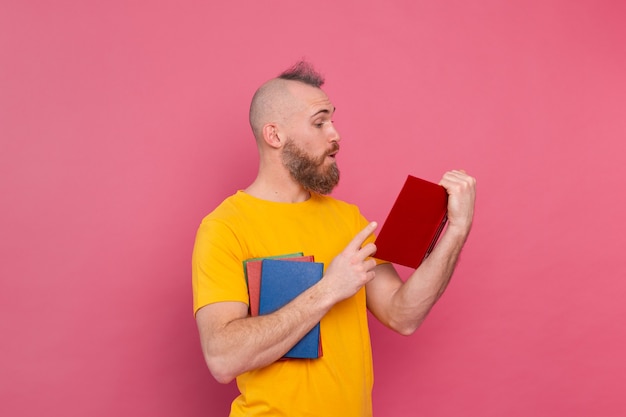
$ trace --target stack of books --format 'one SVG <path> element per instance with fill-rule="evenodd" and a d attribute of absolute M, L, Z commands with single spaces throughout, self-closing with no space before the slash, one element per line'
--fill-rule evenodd
<path fill-rule="evenodd" d="M 244 261 L 244 273 L 248 284 L 250 315 L 255 316 L 271 313 L 281 308 L 320 280 L 323 275 L 323 263 L 314 262 L 314 256 L 305 256 L 301 253 L 290 254 L 263 258 L 255 258 Z M 323 353 L 321 341 L 320 323 L 318 322 L 304 337 L 285 354 L 283 358 L 298 358 L 313 359 L 321 357 Z"/>

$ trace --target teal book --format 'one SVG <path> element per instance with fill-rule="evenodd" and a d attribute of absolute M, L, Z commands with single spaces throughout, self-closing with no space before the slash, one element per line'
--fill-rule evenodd
<path fill-rule="evenodd" d="M 259 314 L 269 314 L 279 309 L 291 301 L 303 292 L 318 282 L 323 277 L 323 263 L 313 262 L 297 262 L 285 260 L 264 259 L 262 263 L 261 274 L 261 283 L 259 303 Z M 319 358 L 322 353 L 321 344 L 320 323 L 317 323 L 304 337 L 285 354 L 284 358 Z"/>

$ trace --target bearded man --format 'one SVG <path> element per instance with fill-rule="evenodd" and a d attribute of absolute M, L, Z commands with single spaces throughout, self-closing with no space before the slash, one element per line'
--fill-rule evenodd
<path fill-rule="evenodd" d="M 340 179 L 336 159 L 341 137 L 333 124 L 334 106 L 322 89 L 323 79 L 306 61 L 300 63 L 262 85 L 252 98 L 249 121 L 259 150 L 259 172 L 253 184 L 229 197 L 203 220 L 198 230 L 193 255 L 194 310 L 207 367 L 218 382 L 227 383 L 236 378 L 240 394 L 232 403 L 230 416 L 371 416 L 373 376 L 367 310 L 390 329 L 405 335 L 413 334 L 445 290 L 472 225 L 476 181 L 464 172 L 456 170 L 445 173 L 440 183 L 448 192 L 448 226 L 428 258 L 404 283 L 391 264 L 375 259 L 374 232 L 378 224 L 366 220 L 356 206 L 328 196 Z M 254 317 L 249 314 L 248 290 L 242 264 L 245 260 L 291 253 L 303 253 L 324 264 L 324 274 L 319 282 L 273 313 Z M 280 360 L 316 323 L 320 323 L 323 354 L 320 358 Z"/>

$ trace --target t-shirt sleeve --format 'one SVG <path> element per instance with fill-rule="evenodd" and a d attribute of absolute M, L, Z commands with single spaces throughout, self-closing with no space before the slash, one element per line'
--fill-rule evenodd
<path fill-rule="evenodd" d="M 192 257 L 193 315 L 203 306 L 213 303 L 227 301 L 238 301 L 248 304 L 249 302 L 243 267 L 241 246 L 234 232 L 222 221 L 205 219 L 201 224 L 197 232 Z"/>

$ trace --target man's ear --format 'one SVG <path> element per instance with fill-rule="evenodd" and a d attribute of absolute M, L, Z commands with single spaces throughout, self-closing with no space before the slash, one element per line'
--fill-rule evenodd
<path fill-rule="evenodd" d="M 263 126 L 263 136 L 264 140 L 270 147 L 275 148 L 279 148 L 283 145 L 280 137 L 279 137 L 277 124 L 269 123 Z"/>

